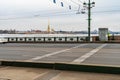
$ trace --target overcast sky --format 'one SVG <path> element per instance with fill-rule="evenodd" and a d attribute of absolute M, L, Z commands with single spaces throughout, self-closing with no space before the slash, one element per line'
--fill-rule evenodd
<path fill-rule="evenodd" d="M 77 11 L 75 10 L 78 10 L 78 5 L 75 3 L 79 3 L 81 4 L 81 10 L 82 8 L 82 2 L 87 2 L 89 1 L 87 0 L 79 0 L 82 1 L 80 2 L 77 0 L 56 0 L 56 4 L 53 3 L 53 0 L 0 0 L 0 29 L 7 29 L 26 30 L 36 29 L 41 30 L 45 30 L 47 29 L 48 21 L 49 20 L 51 28 L 55 29 L 56 30 L 62 30 L 77 31 L 86 30 L 88 29 L 87 20 L 87 14 L 76 14 Z M 116 31 L 120 31 L 120 0 L 90 0 L 92 1 L 90 2 L 95 1 L 96 5 L 92 9 L 92 17 L 91 26 L 91 30 L 97 30 L 102 27 L 109 28 L 109 30 Z M 60 3 L 63 2 L 64 6 L 65 7 L 61 7 Z M 70 5 L 71 5 L 71 9 L 70 11 L 68 7 Z M 87 9 L 86 11 L 87 12 Z"/>

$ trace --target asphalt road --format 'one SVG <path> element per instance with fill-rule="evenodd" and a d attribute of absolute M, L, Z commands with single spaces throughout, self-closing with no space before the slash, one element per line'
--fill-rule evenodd
<path fill-rule="evenodd" d="M 81 63 L 90 64 L 107 65 L 120 66 L 120 44 L 107 44 L 87 43 L 83 44 L 79 43 L 70 44 L 72 43 L 65 43 L 67 44 L 62 43 L 56 44 L 58 43 L 52 44 L 54 43 L 34 43 L 36 44 L 30 43 L 9 43 L 5 44 L 0 44 L 0 60 L 15 60 L 26 61 L 43 62 L 63 62 L 80 64 Z"/>

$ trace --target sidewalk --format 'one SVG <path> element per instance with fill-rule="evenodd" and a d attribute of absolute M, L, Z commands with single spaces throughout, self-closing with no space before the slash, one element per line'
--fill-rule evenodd
<path fill-rule="evenodd" d="M 120 76 L 119 75 L 107 74 L 92 73 L 86 72 L 80 72 L 68 71 L 52 70 L 48 69 L 32 68 L 16 67 L 0 67 L 0 80 L 120 80 Z"/>

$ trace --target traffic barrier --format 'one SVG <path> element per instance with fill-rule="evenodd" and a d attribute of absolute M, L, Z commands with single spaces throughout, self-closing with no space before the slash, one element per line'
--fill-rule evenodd
<path fill-rule="evenodd" d="M 86 41 L 86 37 L 9 37 L 5 38 L 9 40 L 6 41 L 11 42 L 15 42 L 15 43 L 19 42 L 17 43 L 23 42 L 21 43 L 26 42 L 24 43 L 31 42 L 45 42 L 43 43 L 48 42 L 63 42 L 67 43 L 72 42 L 72 43 L 76 42 L 74 43 L 79 42 L 85 42 Z"/>
<path fill-rule="evenodd" d="M 1 67 L 2 63 L 0 60 L 0 65 Z"/>
<path fill-rule="evenodd" d="M 25 42 L 26 40 L 26 38 L 20 37 L 18 39 L 17 37 L 17 42 Z"/>
<path fill-rule="evenodd" d="M 9 42 L 16 42 L 17 38 L 7 38 Z"/>
<path fill-rule="evenodd" d="M 65 42 L 65 38 L 63 37 L 56 37 L 56 40 L 54 41 L 59 42 Z"/>
<path fill-rule="evenodd" d="M 27 62 L 13 61 L 1 61 L 1 66 L 9 66 L 22 67 L 26 67 L 39 68 L 47 68 L 52 69 L 54 64 L 55 63 L 41 63 L 31 62 Z"/>
<path fill-rule="evenodd" d="M 54 40 L 55 42 L 54 37 L 46 37 L 45 40 L 45 42 L 54 42 Z"/>
<path fill-rule="evenodd" d="M 26 40 L 26 42 L 34 42 L 34 40 L 35 42 L 34 37 L 27 37 Z"/>
<path fill-rule="evenodd" d="M 40 68 L 47 68 L 57 70 L 61 70 L 76 71 L 89 72 L 100 73 L 115 74 L 120 74 L 120 67 L 116 66 L 111 66 L 99 65 L 95 65 L 81 64 L 75 64 L 61 63 L 45 63 L 31 62 L 27 62 L 13 61 L 1 61 L 1 66 L 10 66 L 21 67 L 25 67 Z"/>
<path fill-rule="evenodd" d="M 67 42 L 77 42 L 77 37 L 67 37 Z"/>
<path fill-rule="evenodd" d="M 55 69 L 59 70 L 63 70 L 76 71 L 90 72 L 98 73 L 102 73 L 115 74 L 120 74 L 120 67 L 111 66 L 99 65 L 95 65 L 81 64 L 74 64 L 60 63 L 56 63 L 55 65 Z"/>
<path fill-rule="evenodd" d="M 78 40 L 78 42 L 86 41 L 86 37 L 79 37 Z"/>
<path fill-rule="evenodd" d="M 35 42 L 44 42 L 44 38 L 42 37 L 36 37 L 35 40 Z"/>

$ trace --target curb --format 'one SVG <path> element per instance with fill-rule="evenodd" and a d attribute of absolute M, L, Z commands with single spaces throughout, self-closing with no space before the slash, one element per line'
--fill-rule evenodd
<path fill-rule="evenodd" d="M 60 63 L 44 63 L 40 62 L 42 63 L 36 62 L 24 62 L 20 61 L 22 62 L 18 61 L 0 61 L 2 67 L 3 66 L 9 66 L 20 67 L 24 67 L 39 68 L 44 68 L 56 70 L 60 70 L 75 71 L 89 72 L 100 73 L 115 74 L 120 74 L 120 67 L 116 66 L 104 66 L 106 65 L 102 66 L 96 65 L 80 64 L 74 64 Z"/>

